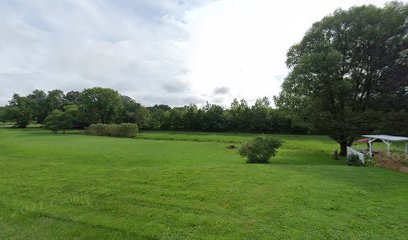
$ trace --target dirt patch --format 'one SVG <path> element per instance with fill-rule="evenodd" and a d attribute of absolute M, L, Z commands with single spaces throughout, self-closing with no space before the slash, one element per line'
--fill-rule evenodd
<path fill-rule="evenodd" d="M 374 156 L 376 163 L 376 165 L 387 168 L 397 170 L 401 172 L 408 173 L 408 155 L 406 154 L 400 154 L 392 153 L 388 154 L 384 153 L 379 153 Z"/>

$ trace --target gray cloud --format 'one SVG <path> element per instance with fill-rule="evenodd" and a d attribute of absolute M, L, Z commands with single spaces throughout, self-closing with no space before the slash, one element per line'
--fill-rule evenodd
<path fill-rule="evenodd" d="M 206 99 L 202 97 L 190 94 L 185 96 L 178 94 L 167 94 L 162 96 L 154 95 L 143 95 L 136 98 L 136 101 L 146 102 L 150 102 L 158 104 L 162 103 L 167 104 L 171 102 L 173 106 L 182 106 L 192 104 L 201 103 L 205 103 Z"/>
<path fill-rule="evenodd" d="M 222 105 L 223 105 L 224 101 L 225 103 L 225 98 L 223 97 L 216 97 L 212 99 L 211 103 Z"/>
<path fill-rule="evenodd" d="M 214 89 L 214 94 L 217 95 L 224 95 L 229 93 L 230 89 L 228 87 L 222 86 L 224 87 L 219 87 Z"/>
<path fill-rule="evenodd" d="M 180 93 L 186 91 L 188 89 L 188 85 L 187 83 L 183 83 L 180 81 L 174 80 L 174 81 L 166 83 L 163 84 L 163 89 L 170 93 Z"/>
<path fill-rule="evenodd" d="M 165 101 L 169 105 L 182 104 L 181 100 L 170 97 L 163 98 L 163 95 L 174 93 L 188 95 L 189 85 L 182 80 L 189 70 L 185 68 L 186 51 L 185 44 L 188 39 L 188 33 L 185 29 L 183 19 L 185 12 L 204 3 L 199 1 L 169 1 L 165 0 L 151 1 L 146 0 L 134 1 L 84 1 L 80 0 L 44 1 L 28 0 L 30 1 L 1 1 L 0 6 L 0 37 L 2 41 L 0 48 L 0 105 L 5 105 L 14 92 L 22 94 L 27 94 L 35 89 L 49 90 L 58 88 L 65 91 L 76 90 L 97 86 L 113 88 L 124 94 L 141 99 L 143 104 L 149 105 Z M 144 97 L 148 92 L 149 98 Z"/>

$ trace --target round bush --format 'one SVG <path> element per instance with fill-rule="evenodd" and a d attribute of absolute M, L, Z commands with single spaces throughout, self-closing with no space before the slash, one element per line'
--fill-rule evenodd
<path fill-rule="evenodd" d="M 239 150 L 239 154 L 244 157 L 247 157 L 247 163 L 269 163 L 271 158 L 277 154 L 277 149 L 283 145 L 281 140 L 265 136 L 258 136 L 242 144 L 241 148 Z"/>

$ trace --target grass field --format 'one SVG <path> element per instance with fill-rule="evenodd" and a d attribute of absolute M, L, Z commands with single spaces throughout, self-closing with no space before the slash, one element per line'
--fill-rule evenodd
<path fill-rule="evenodd" d="M 238 155 L 236 150 L 226 149 L 227 144 L 233 143 L 237 145 L 253 135 L 247 134 L 217 134 L 201 133 L 145 132 L 133 139 L 86 136 L 77 131 L 66 134 L 54 134 L 38 129 L 21 130 L 0 128 L 0 239 L 263 239 L 406 239 L 408 235 L 408 175 L 379 167 L 347 167 L 344 161 L 333 161 L 330 154 L 338 145 L 324 136 L 309 136 L 275 135 L 285 141 L 276 158 L 268 165 L 245 164 L 245 160 Z"/>

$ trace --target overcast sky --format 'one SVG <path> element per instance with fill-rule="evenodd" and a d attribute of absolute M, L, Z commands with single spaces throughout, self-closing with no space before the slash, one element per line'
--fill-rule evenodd
<path fill-rule="evenodd" d="M 382 6 L 387 1 L 334 0 L 282 1 L 260 0 L 131 0 L 112 1 L 96 0 L 14 0 L 1 0 L 0 8 L 0 105 L 6 104 L 14 92 L 25 95 L 36 89 L 50 90 L 59 89 L 66 91 L 83 89 L 97 86 L 112 88 L 146 105 L 163 103 L 176 106 L 194 103 L 201 105 L 207 101 L 229 107 L 232 98 L 245 98 L 251 103 L 257 98 L 265 96 L 271 98 L 279 93 L 281 84 L 287 73 L 285 62 L 287 49 L 299 41 L 310 26 L 338 8 L 346 9 L 353 5 L 372 4 Z"/>

